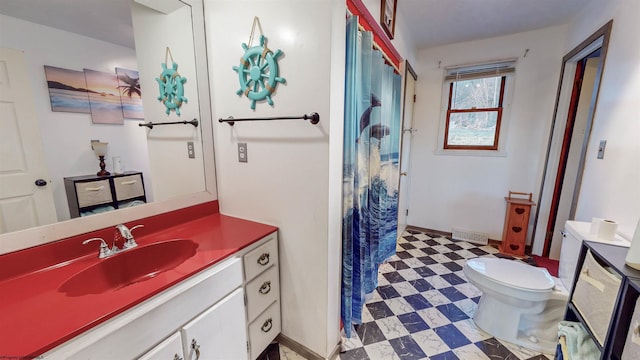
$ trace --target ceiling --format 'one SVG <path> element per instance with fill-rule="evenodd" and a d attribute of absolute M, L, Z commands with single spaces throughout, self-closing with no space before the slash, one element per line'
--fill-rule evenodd
<path fill-rule="evenodd" d="M 94 38 L 134 49 L 133 29 L 131 21 L 130 5 L 133 0 L 0 0 L 0 14 L 6 15 Z"/>
<path fill-rule="evenodd" d="M 401 14 L 402 21 L 407 22 L 411 40 L 417 49 L 421 49 L 441 45 L 505 35 L 568 23 L 573 16 L 593 0 L 397 0 L 397 13 Z"/>
<path fill-rule="evenodd" d="M 398 21 L 406 21 L 409 30 L 408 43 L 414 43 L 417 49 L 459 42 L 504 35 L 567 23 L 571 17 L 593 0 L 397 0 Z M 129 7 L 131 0 L 0 0 L 0 13 L 64 30 L 128 47 L 134 48 L 133 32 Z"/>

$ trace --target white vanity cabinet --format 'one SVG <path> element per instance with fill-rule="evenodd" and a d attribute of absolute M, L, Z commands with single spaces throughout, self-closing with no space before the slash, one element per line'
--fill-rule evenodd
<path fill-rule="evenodd" d="M 213 359 L 236 360 L 255 359 L 280 332 L 280 303 L 277 236 L 274 232 L 223 261 L 189 278 L 136 306 L 42 355 L 47 359 L 157 359 L 176 360 Z"/>
<path fill-rule="evenodd" d="M 243 290 L 239 288 L 219 302 L 186 324 L 177 332 L 141 356 L 138 360 L 174 360 L 217 359 L 221 360 L 234 359 L 243 359 L 247 358 L 246 345 L 246 335 L 243 322 L 239 322 L 238 315 L 244 313 L 244 295 Z"/>
<path fill-rule="evenodd" d="M 242 289 L 238 289 L 224 299 L 182 327 L 181 334 L 185 360 L 208 359 L 218 359 L 222 360 L 233 359 L 243 359 L 247 357 L 246 342 L 246 334 L 243 324 L 238 317 L 244 310 L 244 294 Z"/>
<path fill-rule="evenodd" d="M 184 359 L 183 355 L 184 351 L 183 349 L 181 336 L 180 332 L 176 332 L 139 358 L 138 360 L 182 360 Z"/>

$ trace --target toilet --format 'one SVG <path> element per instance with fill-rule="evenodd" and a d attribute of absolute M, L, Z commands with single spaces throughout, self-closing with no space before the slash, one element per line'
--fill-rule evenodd
<path fill-rule="evenodd" d="M 549 354 L 555 353 L 558 331 L 558 324 L 563 318 L 574 277 L 578 257 L 583 239 L 591 241 L 601 241 L 588 232 L 590 223 L 571 221 L 566 221 L 559 261 L 559 278 L 552 277 L 546 269 L 532 266 L 516 261 L 497 258 L 474 258 L 466 261 L 463 271 L 468 281 L 483 292 L 473 319 L 478 327 L 495 337 L 533 350 Z M 620 246 L 629 246 L 629 242 L 616 236 L 613 243 Z"/>
<path fill-rule="evenodd" d="M 467 260 L 463 270 L 468 281 L 483 292 L 473 319 L 478 327 L 495 337 L 533 350 L 553 354 L 557 343 L 558 325 L 564 314 L 569 293 L 560 280 L 552 277 L 546 269 L 532 266 L 516 261 L 497 258 L 475 258 Z"/>

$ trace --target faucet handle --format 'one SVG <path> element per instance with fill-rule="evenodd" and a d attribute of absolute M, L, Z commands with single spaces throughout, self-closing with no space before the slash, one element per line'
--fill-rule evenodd
<path fill-rule="evenodd" d="M 140 224 L 142 225 L 137 225 L 132 227 L 129 229 L 127 229 L 128 231 L 126 238 L 126 240 L 123 246 L 123 250 L 132 248 L 138 246 L 132 234 L 132 231 L 138 228 L 144 227 L 144 225 Z"/>
<path fill-rule="evenodd" d="M 82 242 L 83 246 L 90 242 L 95 241 L 101 241 L 98 257 L 102 259 L 107 257 L 111 255 L 112 251 L 108 246 L 106 242 L 102 238 L 94 237 L 96 238 L 91 238 L 86 240 Z"/>

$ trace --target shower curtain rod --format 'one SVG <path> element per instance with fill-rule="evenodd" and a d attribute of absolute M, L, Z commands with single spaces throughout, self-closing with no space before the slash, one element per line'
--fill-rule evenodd
<path fill-rule="evenodd" d="M 383 57 L 389 65 L 390 64 L 400 75 L 400 69 L 396 66 L 392 60 L 375 40 L 372 41 L 373 46 L 375 49 L 380 51 Z M 362 25 L 358 24 L 358 30 L 361 31 L 367 31 Z"/>
<path fill-rule="evenodd" d="M 373 33 L 373 47 L 381 52 L 385 60 L 395 69 L 398 74 L 401 74 L 400 69 L 400 63 L 402 62 L 402 58 L 389 39 L 365 5 L 362 0 L 347 0 L 346 14 L 352 16 L 358 16 L 358 29 L 361 31 L 369 31 Z M 371 30 L 366 30 L 368 26 Z"/>

